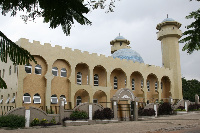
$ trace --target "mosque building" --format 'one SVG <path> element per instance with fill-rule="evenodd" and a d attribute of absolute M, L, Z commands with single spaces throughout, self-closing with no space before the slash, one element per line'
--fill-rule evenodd
<path fill-rule="evenodd" d="M 7 64 L 0 62 L 0 76 L 7 82 L 8 89 L 0 89 L 0 106 L 28 107 L 32 106 L 44 109 L 42 108 L 58 105 L 58 101 L 60 97 L 65 98 L 65 109 L 71 109 L 81 103 L 87 102 L 94 103 L 98 103 L 105 107 L 112 107 L 109 103 L 118 90 L 128 88 L 138 100 L 138 102 L 153 103 L 162 100 L 167 102 L 170 97 L 175 101 L 183 99 L 182 92 L 181 69 L 180 65 L 179 40 L 182 34 L 180 29 L 181 24 L 173 19 L 167 18 L 157 25 L 157 39 L 161 41 L 162 57 L 162 67 L 145 64 L 141 56 L 129 47 L 130 41 L 120 35 L 110 42 L 111 48 L 111 56 L 100 55 L 99 57 L 96 53 L 89 54 L 87 51 L 81 52 L 80 50 L 67 48 L 62 49 L 62 47 L 57 45 L 54 47 L 47 43 L 42 45 L 37 41 L 30 42 L 26 39 L 19 39 L 16 44 L 26 49 L 33 55 L 37 62 L 37 64 L 30 62 L 31 64 L 14 66 L 9 59 Z"/>

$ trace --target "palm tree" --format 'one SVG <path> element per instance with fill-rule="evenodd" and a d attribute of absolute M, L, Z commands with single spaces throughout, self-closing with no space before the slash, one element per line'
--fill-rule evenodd
<path fill-rule="evenodd" d="M 23 48 L 19 46 L 13 42 L 8 38 L 0 31 L 0 56 L 1 62 L 3 62 L 7 63 L 7 61 L 8 57 L 9 57 L 11 61 L 12 61 L 14 65 L 22 65 L 29 64 L 29 61 L 35 61 L 33 62 L 37 63 L 34 58 L 28 51 Z M 3 90 L 3 88 L 7 89 L 7 86 L 4 80 L 0 77 L 0 88 L 2 88 Z"/>

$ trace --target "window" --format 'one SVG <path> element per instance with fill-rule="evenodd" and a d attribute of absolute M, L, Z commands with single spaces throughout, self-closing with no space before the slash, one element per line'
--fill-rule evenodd
<path fill-rule="evenodd" d="M 149 92 L 150 90 L 150 83 L 151 82 L 147 81 L 147 88 Z"/>
<path fill-rule="evenodd" d="M 4 103 L 3 102 L 3 95 L 1 95 L 0 104 Z"/>
<path fill-rule="evenodd" d="M 9 68 L 9 75 L 11 75 L 11 65 Z"/>
<path fill-rule="evenodd" d="M 23 103 L 31 103 L 31 97 L 29 93 L 25 93 L 23 97 Z"/>
<path fill-rule="evenodd" d="M 10 96 L 10 94 L 8 94 L 8 97 L 5 103 L 9 104 Z"/>
<path fill-rule="evenodd" d="M 143 80 L 141 80 L 141 88 L 143 88 Z"/>
<path fill-rule="evenodd" d="M 13 103 L 15 103 L 15 93 L 13 93 L 13 97 L 10 102 Z"/>
<path fill-rule="evenodd" d="M 61 71 L 61 77 L 67 77 L 67 72 L 65 68 L 62 68 Z"/>
<path fill-rule="evenodd" d="M 55 94 L 51 96 L 51 104 L 57 104 L 58 102 L 57 94 L 56 96 Z"/>
<path fill-rule="evenodd" d="M 156 81 L 155 84 L 155 91 L 157 91 L 158 85 Z"/>
<path fill-rule="evenodd" d="M 114 77 L 114 89 L 117 89 L 118 88 L 117 77 Z"/>
<path fill-rule="evenodd" d="M 5 70 L 6 69 L 3 69 L 3 73 L 2 78 L 4 78 Z"/>
<path fill-rule="evenodd" d="M 76 105 L 78 105 L 82 103 L 82 100 L 80 96 L 78 96 L 76 100 Z"/>
<path fill-rule="evenodd" d="M 52 73 L 54 76 L 58 76 L 58 68 L 57 67 L 53 67 L 52 69 Z"/>
<path fill-rule="evenodd" d="M 94 86 L 98 86 L 99 84 L 98 85 L 99 81 L 98 80 L 99 78 L 97 74 L 95 74 L 94 77 Z"/>
<path fill-rule="evenodd" d="M 14 73 L 18 72 L 17 71 L 17 65 L 14 65 Z"/>
<path fill-rule="evenodd" d="M 161 81 L 161 91 L 163 88 L 163 83 Z"/>
<path fill-rule="evenodd" d="M 32 68 L 31 64 L 27 64 L 29 65 L 25 65 L 25 69 L 26 73 L 27 73 L 31 74 L 32 72 Z"/>
<path fill-rule="evenodd" d="M 66 105 L 67 103 L 67 101 L 65 95 L 61 95 L 60 98 L 62 98 L 64 101 Z"/>
<path fill-rule="evenodd" d="M 135 90 L 135 81 L 136 80 L 132 79 L 132 90 Z"/>
<path fill-rule="evenodd" d="M 36 93 L 33 98 L 33 103 L 38 104 L 42 103 L 41 102 L 41 98 L 39 94 L 37 93 Z"/>
<path fill-rule="evenodd" d="M 42 67 L 41 66 L 37 64 L 35 67 L 35 74 L 40 75 L 41 75 L 42 71 Z"/>
<path fill-rule="evenodd" d="M 77 75 L 77 84 L 80 85 L 82 84 L 82 76 L 81 72 L 78 72 Z"/>
<path fill-rule="evenodd" d="M 93 99 L 93 103 L 98 103 L 98 100 L 97 99 Z"/>

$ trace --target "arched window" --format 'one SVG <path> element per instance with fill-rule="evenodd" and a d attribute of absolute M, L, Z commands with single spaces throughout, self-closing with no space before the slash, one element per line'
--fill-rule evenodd
<path fill-rule="evenodd" d="M 155 84 L 155 91 L 157 91 L 158 85 L 156 81 Z"/>
<path fill-rule="evenodd" d="M 33 103 L 38 104 L 42 103 L 41 102 L 41 98 L 39 94 L 37 93 L 36 93 L 33 98 Z"/>
<path fill-rule="evenodd" d="M 150 91 L 150 81 L 147 81 L 147 90 Z"/>
<path fill-rule="evenodd" d="M 78 72 L 77 75 L 77 84 L 80 85 L 82 84 L 82 76 L 81 72 Z"/>
<path fill-rule="evenodd" d="M 35 74 L 40 75 L 41 75 L 42 71 L 42 67 L 41 66 L 37 64 L 35 67 Z"/>
<path fill-rule="evenodd" d="M 114 89 L 117 89 L 118 87 L 117 77 L 114 77 Z"/>
<path fill-rule="evenodd" d="M 56 96 L 55 94 L 51 96 L 51 104 L 57 104 L 58 102 L 57 94 Z"/>
<path fill-rule="evenodd" d="M 99 84 L 99 78 L 97 74 L 95 74 L 94 77 L 94 86 L 98 86 Z"/>
<path fill-rule="evenodd" d="M 64 101 L 66 105 L 67 103 L 65 95 L 61 95 L 60 98 L 62 98 Z"/>
<path fill-rule="evenodd" d="M 132 90 L 135 90 L 135 81 L 136 80 L 132 79 Z"/>
<path fill-rule="evenodd" d="M 67 72 L 65 68 L 62 68 L 61 71 L 61 77 L 67 77 Z"/>
<path fill-rule="evenodd" d="M 13 93 L 13 97 L 10 102 L 13 103 L 15 103 L 15 93 Z"/>
<path fill-rule="evenodd" d="M 141 88 L 143 88 L 143 80 L 141 80 Z"/>
<path fill-rule="evenodd" d="M 8 97 L 5 103 L 8 104 L 9 104 L 10 96 L 10 94 L 8 94 Z"/>
<path fill-rule="evenodd" d="M 52 73 L 54 76 L 58 76 L 58 68 L 57 67 L 53 67 L 52 69 Z"/>
<path fill-rule="evenodd" d="M 25 64 L 25 69 L 26 73 L 27 73 L 31 74 L 32 72 L 32 65 L 30 64 L 26 65 Z"/>
<path fill-rule="evenodd" d="M 78 105 L 82 103 L 82 100 L 80 96 L 78 96 L 76 100 L 76 105 Z"/>
<path fill-rule="evenodd" d="M 11 65 L 9 68 L 9 75 L 11 75 Z"/>
<path fill-rule="evenodd" d="M 25 93 L 23 97 L 23 103 L 31 103 L 31 97 L 29 93 Z"/>

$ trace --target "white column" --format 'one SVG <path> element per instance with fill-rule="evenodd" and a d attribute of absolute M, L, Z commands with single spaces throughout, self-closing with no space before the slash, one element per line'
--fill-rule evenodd
<path fill-rule="evenodd" d="M 92 105 L 90 103 L 89 108 L 89 120 L 92 120 Z"/>
<path fill-rule="evenodd" d="M 29 127 L 30 125 L 30 110 L 25 110 L 25 116 L 26 120 L 25 127 Z"/>

